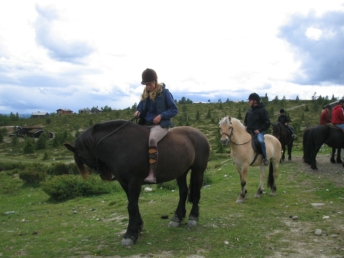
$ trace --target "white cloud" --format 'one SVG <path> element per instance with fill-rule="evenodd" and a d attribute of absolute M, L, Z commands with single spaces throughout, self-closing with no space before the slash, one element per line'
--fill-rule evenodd
<path fill-rule="evenodd" d="M 322 84 L 300 85 L 294 79 L 303 72 L 299 70 L 302 64 L 294 54 L 292 44 L 278 36 L 280 26 L 289 22 L 291 17 L 296 14 L 306 16 L 313 11 L 318 18 L 328 11 L 343 11 L 343 1 L 294 1 L 282 2 L 273 0 L 234 2 L 218 0 L 164 1 L 153 0 L 143 1 L 136 0 L 122 1 L 85 1 L 20 0 L 16 1 L 1 1 L 0 6 L 0 112 L 34 112 L 38 108 L 44 111 L 53 112 L 60 108 L 79 108 L 108 105 L 114 108 L 125 108 L 138 102 L 143 88 L 140 84 L 142 70 L 149 67 L 156 70 L 161 81 L 165 82 L 175 97 L 186 95 L 191 99 L 208 97 L 215 101 L 219 99 L 246 99 L 248 94 L 254 91 L 260 91 L 262 96 L 266 93 L 271 97 L 284 95 L 288 98 L 300 97 L 310 99 L 314 91 L 328 95 L 341 94 L 338 90 L 341 84 L 328 85 L 326 89 Z M 335 38 L 335 30 L 320 28 L 309 23 L 304 35 L 313 41 L 331 37 Z M 12 92 L 14 88 L 24 95 Z"/>

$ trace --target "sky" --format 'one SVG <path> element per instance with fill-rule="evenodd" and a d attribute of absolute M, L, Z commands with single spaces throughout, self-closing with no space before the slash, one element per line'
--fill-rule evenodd
<path fill-rule="evenodd" d="M 230 1 L 226 0 L 100 0 L 96 1 L 84 0 L 13 0 L 0 2 L 0 114 L 43 112 L 53 113 L 60 109 L 69 109 L 76 113 L 79 109 L 108 106 L 114 109 L 125 109 L 139 102 L 144 87 L 141 83 L 142 72 L 149 67 L 157 72 L 159 82 L 164 82 L 176 101 L 184 97 L 196 102 L 241 101 L 246 101 L 250 93 L 255 92 L 272 100 L 276 97 L 290 99 L 310 99 L 314 96 L 342 98 L 344 94 L 344 0 L 291 0 L 287 1 L 263 0 Z"/>

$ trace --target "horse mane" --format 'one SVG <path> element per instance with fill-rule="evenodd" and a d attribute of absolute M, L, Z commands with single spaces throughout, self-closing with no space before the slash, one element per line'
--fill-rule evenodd
<path fill-rule="evenodd" d="M 225 117 L 224 117 L 220 120 L 219 125 L 219 126 L 224 125 L 229 125 L 231 123 L 236 125 L 240 127 L 245 130 L 245 126 L 242 124 L 240 120 L 233 117 L 227 116 Z"/>

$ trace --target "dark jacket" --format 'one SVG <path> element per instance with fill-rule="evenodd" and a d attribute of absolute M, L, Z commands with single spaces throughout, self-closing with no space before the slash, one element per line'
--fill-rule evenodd
<path fill-rule="evenodd" d="M 263 103 L 259 103 L 258 105 L 251 108 L 249 110 L 246 114 L 244 122 L 244 125 L 247 127 L 247 131 L 252 133 L 256 130 L 258 130 L 261 132 L 265 131 L 269 128 L 270 124 L 270 119 L 269 121 L 268 113 Z"/>
<path fill-rule="evenodd" d="M 143 125 L 146 124 L 153 124 L 153 119 L 160 114 L 162 118 L 160 122 L 160 126 L 164 128 L 173 126 L 171 118 L 178 114 L 178 110 L 172 95 L 169 91 L 165 86 L 163 83 L 162 88 L 162 92 L 156 96 L 154 103 L 149 97 L 145 99 L 140 101 L 136 109 L 140 112 L 140 117 L 139 124 Z"/>
<path fill-rule="evenodd" d="M 280 115 L 278 118 L 278 122 L 279 122 L 284 125 L 286 124 L 284 123 L 289 123 L 290 122 L 287 116 L 285 115 Z"/>

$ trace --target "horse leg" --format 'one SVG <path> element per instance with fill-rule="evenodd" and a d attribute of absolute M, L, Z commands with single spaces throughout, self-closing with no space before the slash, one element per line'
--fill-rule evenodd
<path fill-rule="evenodd" d="M 332 148 L 331 156 L 330 161 L 331 163 L 335 163 L 336 162 L 334 157 L 335 155 L 336 149 L 334 148 Z"/>
<path fill-rule="evenodd" d="M 168 226 L 171 227 L 178 227 L 179 225 L 182 221 L 185 216 L 186 212 L 185 204 L 187 199 L 188 189 L 187 185 L 186 178 L 187 173 L 184 173 L 184 174 L 176 179 L 179 189 L 179 200 L 177 208 L 173 217 L 169 223 Z"/>
<path fill-rule="evenodd" d="M 189 215 L 188 222 L 187 226 L 196 226 L 199 216 L 199 203 L 201 196 L 201 190 L 203 183 L 203 177 L 206 166 L 202 167 L 193 167 L 190 179 L 190 183 L 189 196 L 188 201 L 192 203 L 192 207 Z"/>
<path fill-rule="evenodd" d="M 143 226 L 143 222 L 139 211 L 138 201 L 141 189 L 142 182 L 137 180 L 132 181 L 134 182 L 130 182 L 130 184 L 128 188 L 128 205 L 129 221 L 126 233 L 125 233 L 121 243 L 125 246 L 130 246 L 134 244 L 138 238 L 139 234 L 141 231 Z"/>
<path fill-rule="evenodd" d="M 248 166 L 241 168 L 237 168 L 238 171 L 240 176 L 241 190 L 241 192 L 237 200 L 236 199 L 236 203 L 243 203 L 247 193 L 246 184 L 247 175 L 248 171 Z"/>
<path fill-rule="evenodd" d="M 257 191 L 254 197 L 256 198 L 260 198 L 262 193 L 263 193 L 264 186 L 265 176 L 265 166 L 260 166 L 260 183 Z"/>
<path fill-rule="evenodd" d="M 290 142 L 288 145 L 288 160 L 290 161 L 293 159 L 291 158 L 292 148 L 293 142 Z"/>
<path fill-rule="evenodd" d="M 285 159 L 285 153 L 286 149 L 284 144 L 282 147 L 282 156 L 281 161 L 284 161 Z"/>
<path fill-rule="evenodd" d="M 336 162 L 338 163 L 342 163 L 341 156 L 341 148 L 338 148 L 337 151 L 337 157 Z"/>

